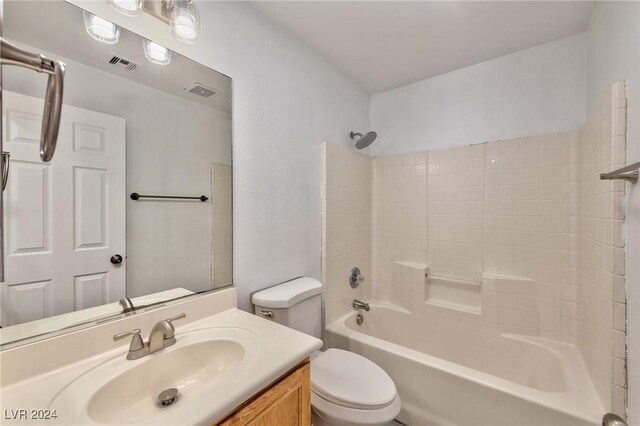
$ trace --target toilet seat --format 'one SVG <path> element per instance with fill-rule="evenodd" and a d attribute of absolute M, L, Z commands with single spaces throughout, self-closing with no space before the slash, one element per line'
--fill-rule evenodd
<path fill-rule="evenodd" d="M 325 405 L 322 400 L 341 407 L 365 411 L 370 410 L 380 410 L 395 404 L 397 398 L 397 392 L 394 383 L 384 370 L 371 361 L 355 353 L 338 349 L 329 349 L 311 361 L 311 389 L 316 401 L 321 405 Z"/>

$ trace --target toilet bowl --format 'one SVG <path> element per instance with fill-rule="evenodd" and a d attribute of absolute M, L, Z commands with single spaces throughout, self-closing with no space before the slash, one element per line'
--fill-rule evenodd
<path fill-rule="evenodd" d="M 340 425 L 345 426 L 380 426 L 388 424 L 400 412 L 401 402 L 394 383 L 385 371 L 373 362 L 358 354 L 338 349 L 330 349 L 311 356 L 311 391 L 312 421 L 314 426 Z M 270 320 L 317 337 L 321 335 L 321 300 L 322 286 L 320 282 L 312 278 L 302 277 L 255 293 L 252 297 L 255 314 Z"/>
<path fill-rule="evenodd" d="M 381 368 L 371 361 L 355 353 L 337 349 L 329 349 L 311 361 L 311 391 L 312 421 L 314 426 L 325 426 L 332 425 L 355 426 L 365 425 L 374 426 L 388 424 L 400 412 L 401 404 L 393 381 Z"/>

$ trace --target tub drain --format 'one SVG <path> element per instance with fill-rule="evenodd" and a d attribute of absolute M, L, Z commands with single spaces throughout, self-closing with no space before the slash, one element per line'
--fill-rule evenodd
<path fill-rule="evenodd" d="M 159 403 L 162 407 L 166 407 L 171 405 L 175 403 L 177 401 L 177 397 L 178 391 L 176 388 L 170 388 L 163 391 L 158 395 L 158 399 Z"/>

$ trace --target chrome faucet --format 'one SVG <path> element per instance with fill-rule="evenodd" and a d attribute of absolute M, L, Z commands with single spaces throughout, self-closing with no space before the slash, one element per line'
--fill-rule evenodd
<path fill-rule="evenodd" d="M 186 318 L 186 313 L 182 313 L 172 318 L 163 320 L 162 320 L 155 324 L 150 334 L 148 344 L 150 354 L 159 351 L 176 343 L 175 334 L 175 329 L 172 322 L 176 320 Z"/>
<path fill-rule="evenodd" d="M 370 308 L 369 303 L 366 303 L 361 301 L 357 299 L 354 299 L 352 304 L 353 308 L 361 310 L 364 310 L 368 312 L 370 311 Z"/>
<path fill-rule="evenodd" d="M 123 308 L 123 313 L 126 313 L 131 312 L 135 310 L 135 307 L 133 303 L 130 298 L 125 297 L 119 301 L 119 305 Z"/>
<path fill-rule="evenodd" d="M 117 341 L 132 335 L 132 338 L 126 358 L 129 360 L 135 360 L 159 351 L 176 343 L 175 334 L 175 329 L 172 322 L 186 317 L 186 313 L 182 313 L 174 317 L 160 321 L 153 326 L 149 339 L 146 344 L 140 335 L 141 329 L 135 329 L 131 331 L 117 334 L 113 336 L 113 340 Z"/>

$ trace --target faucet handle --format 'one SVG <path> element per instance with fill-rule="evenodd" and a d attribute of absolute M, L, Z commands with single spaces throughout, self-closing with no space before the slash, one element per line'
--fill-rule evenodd
<path fill-rule="evenodd" d="M 168 329 L 166 334 L 165 337 L 165 341 L 171 341 L 170 345 L 171 344 L 176 341 L 175 340 L 174 333 L 175 329 L 173 323 L 173 321 L 186 318 L 186 313 L 182 313 L 168 319 L 164 320 L 168 325 L 167 329 Z M 170 340 L 173 339 L 173 341 Z"/>
<path fill-rule="evenodd" d="M 183 312 L 171 318 L 165 320 L 168 321 L 170 323 L 177 320 L 186 318 L 186 313 Z"/>
<path fill-rule="evenodd" d="M 113 341 L 118 341 L 124 338 L 129 336 L 133 336 L 130 345 L 129 351 L 132 352 L 141 350 L 145 348 L 144 343 L 140 334 L 142 330 L 138 329 L 134 329 L 134 330 L 127 332 L 120 333 L 113 336 Z"/>
<path fill-rule="evenodd" d="M 357 288 L 361 283 L 365 281 L 365 277 L 362 275 L 360 270 L 358 267 L 354 267 L 353 269 L 352 267 L 351 273 L 349 277 L 349 281 L 351 286 L 351 288 Z"/>
<path fill-rule="evenodd" d="M 134 329 L 134 330 L 127 332 L 120 333 L 113 336 L 113 340 L 116 341 L 120 340 L 126 337 L 131 336 L 140 335 L 141 331 L 140 329 Z"/>

